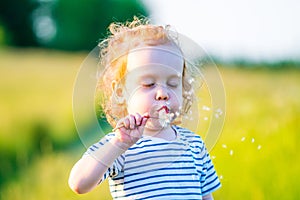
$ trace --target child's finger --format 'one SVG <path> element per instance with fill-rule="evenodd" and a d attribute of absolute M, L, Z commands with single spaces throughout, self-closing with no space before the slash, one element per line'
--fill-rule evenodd
<path fill-rule="evenodd" d="M 141 123 L 139 127 L 138 128 L 138 129 L 141 135 L 142 133 L 143 135 L 143 131 L 147 122 L 147 120 L 150 118 L 146 116 L 143 116 L 141 120 Z"/>
<path fill-rule="evenodd" d="M 124 126 L 124 128 L 128 129 L 130 125 L 130 120 L 128 118 L 124 118 L 123 122 L 122 122 Z"/>
<path fill-rule="evenodd" d="M 137 127 L 138 126 L 140 126 L 142 122 L 142 116 L 138 113 L 136 113 L 135 118 Z"/>
<path fill-rule="evenodd" d="M 142 118 L 141 125 L 141 126 L 145 126 L 147 121 L 150 117 L 148 113 L 145 113 Z"/>
<path fill-rule="evenodd" d="M 129 115 L 128 118 L 130 125 L 130 129 L 134 129 L 136 126 L 136 120 L 134 115 Z"/>

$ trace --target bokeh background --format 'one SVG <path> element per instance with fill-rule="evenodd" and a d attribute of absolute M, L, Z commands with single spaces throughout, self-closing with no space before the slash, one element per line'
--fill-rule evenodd
<path fill-rule="evenodd" d="M 11 200 L 24 199 L 28 200 L 43 199 L 111 199 L 106 182 L 88 194 L 76 195 L 70 190 L 67 183 L 69 173 L 72 166 L 81 156 L 85 149 L 78 136 L 73 119 L 72 106 L 72 97 L 73 87 L 80 65 L 88 54 L 107 33 L 106 27 L 113 21 L 124 21 L 132 19 L 133 15 L 150 17 L 157 24 L 170 24 L 179 32 L 193 39 L 205 48 L 219 68 L 226 92 L 226 118 L 222 133 L 215 147 L 210 153 L 223 185 L 221 189 L 214 193 L 215 199 L 300 199 L 300 156 L 298 155 L 300 127 L 300 34 L 299 17 L 300 2 L 295 0 L 229 1 L 214 0 L 209 2 L 192 0 L 178 1 L 162 0 L 74 0 L 1 0 L 0 6 L 0 199 Z"/>

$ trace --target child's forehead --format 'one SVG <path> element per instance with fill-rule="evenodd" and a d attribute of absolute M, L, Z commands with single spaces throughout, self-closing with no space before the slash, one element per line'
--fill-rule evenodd
<path fill-rule="evenodd" d="M 178 68 L 160 64 L 148 64 L 150 65 L 146 65 L 138 67 L 133 70 L 129 71 L 127 74 L 127 79 L 138 80 L 143 80 L 148 79 L 146 80 L 153 79 L 172 79 L 176 78 L 177 79 L 181 79 L 182 77 L 182 73 L 183 67 L 178 67 Z"/>
<path fill-rule="evenodd" d="M 177 46 L 169 44 L 164 44 L 166 45 L 151 46 L 147 46 L 133 49 L 128 53 L 127 62 L 127 70 L 130 71 L 134 70 L 142 66 L 152 65 L 156 64 L 157 65 L 161 65 L 168 66 L 172 68 L 177 71 L 182 71 L 183 66 L 184 64 L 184 60 L 181 52 Z"/>

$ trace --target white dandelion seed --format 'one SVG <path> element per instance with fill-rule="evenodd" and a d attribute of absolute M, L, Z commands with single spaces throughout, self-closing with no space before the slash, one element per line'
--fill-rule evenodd
<path fill-rule="evenodd" d="M 222 115 L 223 113 L 223 112 L 219 107 L 216 111 L 217 114 L 218 112 L 218 115 Z"/>
<path fill-rule="evenodd" d="M 190 78 L 188 81 L 190 85 L 191 84 L 194 82 L 194 78 Z"/>
<path fill-rule="evenodd" d="M 210 107 L 204 105 L 202 108 L 203 110 L 208 111 L 210 110 Z"/>

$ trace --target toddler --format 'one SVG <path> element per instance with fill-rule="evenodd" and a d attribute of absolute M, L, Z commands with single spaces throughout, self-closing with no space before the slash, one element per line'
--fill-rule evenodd
<path fill-rule="evenodd" d="M 221 185 L 211 160 L 201 137 L 179 125 L 193 103 L 192 70 L 187 64 L 181 51 L 180 46 L 167 27 L 157 26 L 149 24 L 147 20 L 134 18 L 134 20 L 125 24 L 119 24 L 113 23 L 110 27 L 111 35 L 99 44 L 101 50 L 100 54 L 101 64 L 106 67 L 99 78 L 99 92 L 102 96 L 102 107 L 108 121 L 114 128 L 112 132 L 108 134 L 98 142 L 91 146 L 78 162 L 74 165 L 69 178 L 69 186 L 77 193 L 86 193 L 108 178 L 111 194 L 114 199 L 213 199 L 212 192 L 218 189 Z"/>

